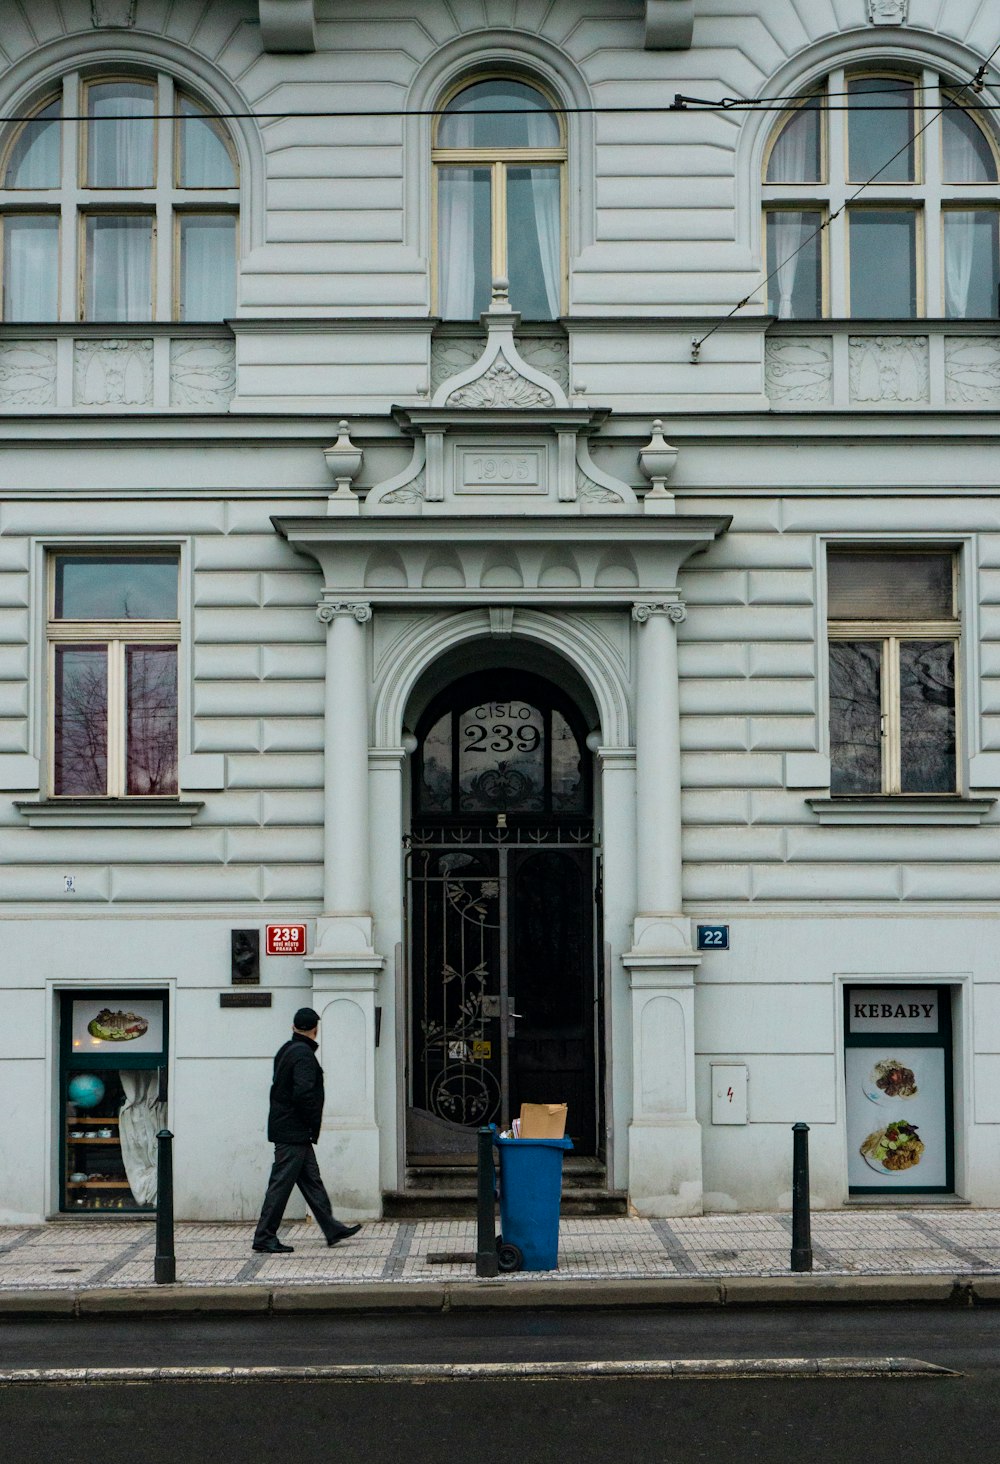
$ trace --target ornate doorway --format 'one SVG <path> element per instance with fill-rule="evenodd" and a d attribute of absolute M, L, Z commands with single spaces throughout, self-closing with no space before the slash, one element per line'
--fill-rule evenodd
<path fill-rule="evenodd" d="M 480 1124 L 507 1126 L 524 1101 L 569 1103 L 569 1130 L 579 1153 L 595 1154 L 597 1125 L 598 992 L 595 981 L 596 904 L 591 772 L 579 710 L 555 685 L 535 674 L 499 671 L 463 677 L 433 701 L 418 724 L 413 783 L 412 829 L 407 849 L 407 932 L 409 1019 L 407 1147 L 410 1160 L 467 1152 Z"/>

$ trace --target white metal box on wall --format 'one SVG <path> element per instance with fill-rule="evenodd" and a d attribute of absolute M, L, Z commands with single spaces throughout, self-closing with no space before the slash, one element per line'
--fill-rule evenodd
<path fill-rule="evenodd" d="M 712 1077 L 712 1125 L 746 1125 L 748 1121 L 748 1068 L 746 1064 L 713 1064 L 711 1065 Z"/>

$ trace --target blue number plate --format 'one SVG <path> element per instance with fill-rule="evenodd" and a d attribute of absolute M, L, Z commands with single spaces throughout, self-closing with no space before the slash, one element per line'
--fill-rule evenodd
<path fill-rule="evenodd" d="M 729 929 L 728 925 L 700 925 L 696 926 L 697 936 L 697 950 L 729 950 Z"/>

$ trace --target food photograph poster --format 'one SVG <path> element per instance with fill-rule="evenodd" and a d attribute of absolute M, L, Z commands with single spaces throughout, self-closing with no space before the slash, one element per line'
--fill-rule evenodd
<path fill-rule="evenodd" d="M 129 1054 L 159 1054 L 163 1049 L 163 1000 L 146 1001 L 128 997 L 120 1003 L 100 999 L 74 1000 L 72 1010 L 72 1052 L 75 1057 L 98 1052 L 122 1052 L 122 1066 L 127 1068 Z"/>
<path fill-rule="evenodd" d="M 939 1047 L 910 1047 L 888 1036 L 884 1046 L 854 1046 L 846 1050 L 846 1095 L 849 1185 L 857 1187 L 926 1189 L 946 1186 L 948 1145 L 944 1050 Z"/>

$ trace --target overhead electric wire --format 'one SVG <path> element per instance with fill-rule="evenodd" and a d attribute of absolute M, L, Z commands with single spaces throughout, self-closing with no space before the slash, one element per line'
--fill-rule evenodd
<path fill-rule="evenodd" d="M 835 219 L 899 157 L 913 146 L 917 140 L 947 109 L 948 102 L 931 115 L 923 125 L 890 157 L 808 236 L 778 264 L 739 302 L 708 331 L 702 336 L 691 341 L 691 363 L 697 365 L 701 348 L 708 339 L 739 311 L 747 306 L 755 295 L 767 286 L 780 270 L 826 230 Z M 986 70 L 1000 50 L 1000 42 L 973 75 L 955 94 L 955 100 L 971 88 L 976 91 L 981 90 L 984 83 Z"/>
<path fill-rule="evenodd" d="M 824 97 L 849 97 L 849 92 L 809 93 L 757 98 L 725 97 L 712 100 L 675 93 L 672 103 L 657 105 L 596 105 L 576 106 L 552 104 L 547 107 L 479 107 L 467 115 L 528 115 L 532 116 L 619 115 L 666 115 L 696 108 L 701 112 L 724 113 L 739 110 L 795 111 L 814 101 L 817 112 L 848 111 L 893 111 L 899 104 L 857 103 L 830 104 Z M 450 107 L 422 109 L 392 108 L 360 110 L 356 108 L 274 111 L 254 111 L 200 110 L 196 112 L 161 112 L 121 113 L 106 118 L 82 113 L 46 117 L 44 111 L 0 116 L 0 126 L 31 123 L 40 124 L 79 122 L 105 126 L 128 122 L 217 120 L 221 121 L 244 120 L 267 122 L 290 120 L 351 120 L 436 117 L 454 114 Z M 898 85 L 866 90 L 865 97 L 901 94 Z M 974 106 L 989 111 L 1000 110 L 1000 103 L 978 102 Z M 930 88 L 916 85 L 907 88 L 907 94 L 922 93 Z M 955 97 L 950 97 L 944 106 L 956 104 Z"/>

